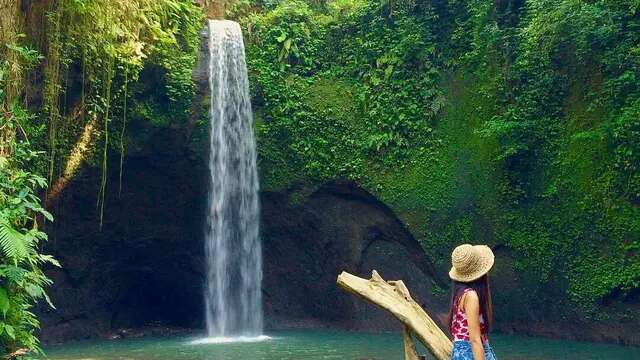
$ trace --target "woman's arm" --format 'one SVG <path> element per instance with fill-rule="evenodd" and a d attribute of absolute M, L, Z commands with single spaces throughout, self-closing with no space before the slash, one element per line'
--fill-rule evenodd
<path fill-rule="evenodd" d="M 474 358 L 474 360 L 485 360 L 484 351 L 482 340 L 480 322 L 480 307 L 478 295 L 475 291 L 468 291 L 463 297 L 463 306 L 468 322 L 469 336 Z"/>

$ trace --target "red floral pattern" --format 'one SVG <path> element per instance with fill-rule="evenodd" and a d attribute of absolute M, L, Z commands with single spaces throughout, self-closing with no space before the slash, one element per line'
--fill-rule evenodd
<path fill-rule="evenodd" d="M 463 309 L 454 303 L 453 306 L 454 315 L 452 319 L 451 329 L 451 333 L 454 341 L 459 340 L 470 341 L 469 334 L 468 322 L 466 314 Z M 482 315 L 480 315 L 480 326 L 482 337 L 482 341 L 484 342 L 488 341 L 486 333 L 487 331 Z M 464 294 L 469 291 L 473 291 L 472 289 L 468 288 L 463 291 L 463 295 Z"/>

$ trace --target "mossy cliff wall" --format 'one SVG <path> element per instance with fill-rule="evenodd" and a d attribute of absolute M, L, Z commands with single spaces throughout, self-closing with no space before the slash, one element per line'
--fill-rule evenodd
<path fill-rule="evenodd" d="M 445 280 L 452 248 L 461 243 L 487 243 L 493 247 L 498 257 L 493 277 L 498 326 L 500 330 L 638 344 L 640 339 L 626 330 L 638 326 L 640 270 L 640 209 L 638 201 L 638 118 L 637 56 L 638 36 L 613 30 L 635 25 L 638 9 L 629 3 L 590 5 L 565 2 L 557 6 L 545 1 L 461 2 L 332 2 L 322 5 L 297 1 L 285 1 L 256 8 L 237 5 L 231 11 L 245 27 L 259 146 L 259 157 L 263 188 L 272 191 L 295 188 L 301 200 L 318 185 L 334 179 L 352 179 L 392 208 L 420 243 Z M 556 320 L 569 318 L 569 328 Z"/>

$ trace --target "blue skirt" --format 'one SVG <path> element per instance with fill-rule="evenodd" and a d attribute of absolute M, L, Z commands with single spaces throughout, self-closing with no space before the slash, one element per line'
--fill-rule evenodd
<path fill-rule="evenodd" d="M 454 345 L 453 348 L 451 360 L 474 360 L 471 344 L 470 341 L 458 340 L 453 342 Z M 496 360 L 495 354 L 489 343 L 484 343 L 483 346 L 486 360 Z"/>

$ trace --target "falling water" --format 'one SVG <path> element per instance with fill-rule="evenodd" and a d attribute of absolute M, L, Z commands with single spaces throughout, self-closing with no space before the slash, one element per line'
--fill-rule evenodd
<path fill-rule="evenodd" d="M 242 34 L 238 23 L 224 20 L 209 20 L 209 80 L 211 93 L 210 120 L 211 125 L 209 170 L 210 180 L 206 234 L 207 281 L 205 293 L 206 321 L 208 337 L 222 339 L 236 338 L 240 340 L 258 338 L 262 331 L 262 310 L 261 297 L 262 263 L 261 246 L 259 238 L 259 211 L 258 192 L 259 186 L 257 173 L 255 144 L 252 128 L 252 115 Z"/>

